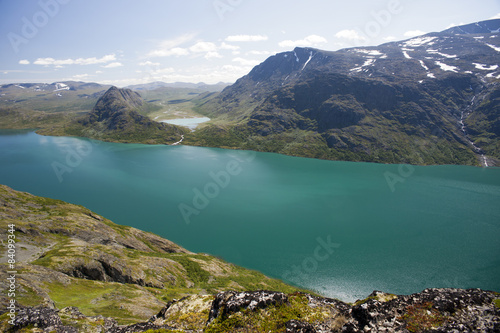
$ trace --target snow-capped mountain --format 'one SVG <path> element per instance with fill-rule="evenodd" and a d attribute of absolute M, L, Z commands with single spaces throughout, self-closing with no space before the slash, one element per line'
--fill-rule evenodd
<path fill-rule="evenodd" d="M 397 42 L 392 42 L 373 47 L 355 47 L 332 52 L 309 48 L 296 48 L 292 51 L 280 53 L 270 57 L 215 98 L 203 105 L 206 112 L 240 122 L 238 126 L 249 134 L 245 145 L 257 143 L 256 149 L 263 149 L 257 138 L 264 136 L 269 143 L 270 135 L 284 141 L 297 137 L 296 131 L 307 131 L 314 140 L 317 152 L 290 152 L 299 155 L 387 162 L 405 162 L 423 164 L 440 162 L 451 163 L 469 163 L 471 156 L 476 155 L 483 165 L 488 165 L 488 154 L 492 161 L 499 157 L 500 115 L 497 96 L 500 90 L 500 19 L 466 25 Z M 431 149 L 421 142 L 432 142 L 441 149 Z M 289 150 L 286 144 L 270 150 Z"/>

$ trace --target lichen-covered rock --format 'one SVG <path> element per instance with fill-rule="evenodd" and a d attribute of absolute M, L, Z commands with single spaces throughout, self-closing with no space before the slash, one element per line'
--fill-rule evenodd
<path fill-rule="evenodd" d="M 240 293 L 233 291 L 229 291 L 225 292 L 218 293 L 212 304 L 212 307 L 210 311 L 208 322 L 210 322 L 220 315 L 225 316 L 239 311 L 243 309 L 248 309 L 253 310 L 257 308 L 264 308 L 270 305 L 282 304 L 288 301 L 288 297 L 283 293 L 279 292 L 265 291 L 241 292 Z"/>
<path fill-rule="evenodd" d="M 426 289 L 421 293 L 399 296 L 385 302 L 377 299 L 375 292 L 367 298 L 366 302 L 353 306 L 349 312 L 349 321 L 343 328 L 342 332 L 418 332 L 428 330 L 435 332 L 500 332 L 500 310 L 493 302 L 497 297 L 495 293 L 478 289 Z"/>
<path fill-rule="evenodd" d="M 302 322 L 297 320 L 291 320 L 286 323 L 286 333 L 316 333 L 316 331 L 312 325 L 306 322 Z"/>
<path fill-rule="evenodd" d="M 255 332 L 319 333 L 336 332 L 350 333 L 365 332 L 455 332 L 500 332 L 500 294 L 494 292 L 477 289 L 427 289 L 419 293 L 399 296 L 375 291 L 368 298 L 353 305 L 336 300 L 303 293 L 298 293 L 287 295 L 279 292 L 265 291 L 239 292 L 231 291 L 218 293 L 215 297 L 207 295 L 194 295 L 170 302 L 157 314 L 148 321 L 120 327 L 114 319 L 101 317 L 87 317 L 74 307 L 70 307 L 59 310 L 46 307 L 29 307 L 20 309 L 16 317 L 14 327 L 9 327 L 12 332 L 34 326 L 37 332 L 101 332 L 120 333 L 143 332 L 150 330 L 173 330 L 177 332 Z"/>
<path fill-rule="evenodd" d="M 64 326 L 58 314 L 57 310 L 45 307 L 40 307 L 38 308 L 24 308 L 19 310 L 14 320 L 14 324 L 11 329 L 16 331 L 28 326 L 34 326 L 38 328 L 43 330 L 43 332 L 54 332 L 52 331 L 61 332 L 76 333 L 78 332 L 76 328 L 68 326 Z"/>
<path fill-rule="evenodd" d="M 168 302 L 166 306 L 156 315 L 152 317 L 149 321 L 159 326 L 163 325 L 172 326 L 179 330 L 202 330 L 207 322 L 209 314 L 214 298 L 212 295 L 192 295 L 181 299 Z"/>

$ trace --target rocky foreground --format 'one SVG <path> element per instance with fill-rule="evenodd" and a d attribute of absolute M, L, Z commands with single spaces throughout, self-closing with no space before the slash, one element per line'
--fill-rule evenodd
<path fill-rule="evenodd" d="M 498 293 L 476 289 L 426 289 L 420 293 L 402 296 L 398 296 L 375 291 L 366 299 L 352 305 L 333 299 L 318 297 L 303 293 L 288 294 L 268 291 L 241 292 L 229 291 L 220 293 L 215 296 L 192 296 L 170 302 L 156 315 L 146 322 L 120 327 L 114 319 L 101 317 L 86 317 L 77 308 L 71 307 L 60 310 L 43 307 L 28 307 L 20 310 L 10 331 L 16 331 L 26 327 L 37 327 L 39 332 L 111 332 L 115 333 L 142 332 L 300 332 L 304 333 L 325 332 L 500 332 L 500 297 Z"/>

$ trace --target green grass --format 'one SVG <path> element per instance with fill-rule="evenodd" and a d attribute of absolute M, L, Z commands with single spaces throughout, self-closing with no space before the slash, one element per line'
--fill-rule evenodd
<path fill-rule="evenodd" d="M 495 299 L 494 301 L 494 305 L 498 308 L 500 308 L 500 299 Z"/>
<path fill-rule="evenodd" d="M 233 332 L 239 329 L 245 329 L 255 332 L 284 332 L 285 327 L 285 323 L 293 319 L 313 324 L 323 321 L 331 316 L 328 309 L 320 307 L 314 308 L 308 306 L 308 300 L 306 296 L 302 294 L 291 294 L 288 299 L 288 303 L 273 305 L 263 309 L 257 309 L 253 311 L 246 309 L 228 316 L 220 316 L 210 323 L 205 331 L 206 333 L 227 332 Z M 343 321 L 343 318 L 337 318 L 339 327 Z"/>
<path fill-rule="evenodd" d="M 117 283 L 104 283 L 82 279 L 72 279 L 71 283 L 67 285 L 60 283 L 54 283 L 46 285 L 50 297 L 60 309 L 70 306 L 77 306 L 81 312 L 87 316 L 93 316 L 102 315 L 106 317 L 112 317 L 122 324 L 128 324 L 137 322 L 146 319 L 139 316 L 134 316 L 121 306 L 126 303 L 133 303 L 135 298 L 141 295 L 136 286 Z"/>

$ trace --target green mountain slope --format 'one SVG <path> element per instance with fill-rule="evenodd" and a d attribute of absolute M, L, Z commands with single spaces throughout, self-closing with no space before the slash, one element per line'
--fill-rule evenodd
<path fill-rule="evenodd" d="M 250 290 L 267 289 L 291 292 L 298 290 L 277 280 L 271 279 L 258 272 L 245 269 L 206 254 L 195 254 L 161 237 L 129 227 L 117 225 L 83 207 L 14 190 L 0 184 L 0 226 L 4 231 L 14 224 L 16 240 L 16 275 L 17 290 L 15 299 L 18 307 L 42 305 L 60 309 L 70 306 L 77 306 L 83 314 L 89 316 L 101 315 L 114 318 L 120 323 L 129 323 L 147 320 L 156 313 L 170 300 L 196 294 L 209 295 L 225 290 Z M 2 290 L 8 290 L 7 271 L 7 232 L 2 233 L 0 283 Z M 0 295 L 0 304 L 4 312 L 9 300 L 7 293 Z"/>
<path fill-rule="evenodd" d="M 162 144 L 173 143 L 181 140 L 182 136 L 187 133 L 186 129 L 172 125 L 154 121 L 143 114 L 151 113 L 156 107 L 144 101 L 138 93 L 128 89 L 119 89 L 115 87 L 111 87 L 97 102 L 91 112 L 87 114 L 82 118 L 69 123 L 64 129 L 61 134 L 77 136 L 84 136 L 105 141 Z M 41 131 L 42 134 L 58 134 L 48 131 Z"/>

